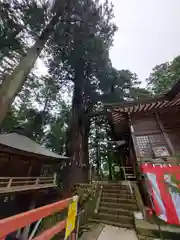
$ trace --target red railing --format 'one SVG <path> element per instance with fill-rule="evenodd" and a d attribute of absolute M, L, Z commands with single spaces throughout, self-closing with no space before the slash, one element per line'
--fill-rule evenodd
<path fill-rule="evenodd" d="M 57 212 L 59 212 L 68 207 L 71 202 L 72 202 L 72 198 L 69 198 L 64 200 L 51 204 L 38 208 L 22 213 L 17 215 L 0 220 L 0 240 L 4 240 L 8 234 L 12 233 L 26 226 L 43 218 L 53 214 Z M 34 240 L 48 240 L 52 238 L 55 235 L 65 229 L 66 225 L 66 219 L 58 223 L 49 229 L 46 230 L 33 239 Z"/>

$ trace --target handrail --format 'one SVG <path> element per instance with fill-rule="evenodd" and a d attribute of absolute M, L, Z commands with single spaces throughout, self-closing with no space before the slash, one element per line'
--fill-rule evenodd
<path fill-rule="evenodd" d="M 39 220 L 42 218 L 46 217 L 62 210 L 68 207 L 71 202 L 72 202 L 73 198 L 69 198 L 64 200 L 51 204 L 38 208 L 10 217 L 0 220 L 0 240 L 4 240 L 7 235 L 30 224 Z M 54 226 L 50 229 L 46 230 L 38 236 L 33 239 L 34 240 L 44 240 L 49 239 L 59 232 L 60 232 L 65 228 L 66 224 L 66 220 L 63 220 Z"/>
<path fill-rule="evenodd" d="M 133 182 L 132 185 L 134 189 L 136 201 L 138 207 L 141 212 L 142 212 L 144 219 L 146 219 L 146 212 L 144 204 L 142 199 L 141 194 L 138 187 L 136 183 Z"/>
<path fill-rule="evenodd" d="M 40 184 L 55 184 L 56 182 L 56 174 L 52 175 L 54 176 L 48 177 L 0 177 L 0 188 L 20 187 L 22 187 L 20 186 L 31 185 L 36 186 Z"/>
<path fill-rule="evenodd" d="M 133 169 L 133 167 L 131 166 L 122 166 L 119 168 L 129 169 Z"/>
<path fill-rule="evenodd" d="M 20 180 L 18 179 L 35 179 L 39 177 L 0 177 L 0 180 L 9 180 L 11 178 Z M 50 179 L 54 177 L 53 175 L 50 177 L 51 176 L 47 177 L 40 177 L 39 175 L 40 178 L 45 179 Z"/>
<path fill-rule="evenodd" d="M 123 171 L 125 181 L 126 179 L 127 181 L 126 176 L 125 167 L 120 167 Z"/>
<path fill-rule="evenodd" d="M 120 166 L 120 169 L 122 169 L 124 175 L 124 179 L 125 181 L 128 180 L 128 176 L 130 176 L 130 174 L 127 173 L 126 170 L 131 169 L 132 169 L 133 172 L 133 176 L 135 176 L 135 174 L 134 170 L 132 166 Z M 131 176 L 132 176 L 132 175 L 131 175 Z"/>
<path fill-rule="evenodd" d="M 103 189 L 103 185 L 100 186 L 99 195 L 97 199 L 96 206 L 96 207 L 94 211 L 96 214 L 98 213 L 101 200 Z"/>

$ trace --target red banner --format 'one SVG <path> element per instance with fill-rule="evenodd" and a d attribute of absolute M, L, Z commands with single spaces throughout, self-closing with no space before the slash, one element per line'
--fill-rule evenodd
<path fill-rule="evenodd" d="M 153 206 L 157 216 L 163 220 L 171 224 L 173 224 L 180 225 L 180 166 L 160 165 L 144 164 L 140 167 L 145 176 L 148 187 L 148 191 L 151 196 L 152 202 L 153 202 Z"/>

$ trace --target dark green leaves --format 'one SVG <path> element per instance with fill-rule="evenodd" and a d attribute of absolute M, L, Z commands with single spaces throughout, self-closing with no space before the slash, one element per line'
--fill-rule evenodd
<path fill-rule="evenodd" d="M 173 61 L 164 63 L 156 66 L 153 70 L 150 76 L 147 80 L 148 83 L 152 90 L 156 95 L 160 94 L 165 93 L 179 80 L 180 76 L 180 56 L 177 56 Z"/>

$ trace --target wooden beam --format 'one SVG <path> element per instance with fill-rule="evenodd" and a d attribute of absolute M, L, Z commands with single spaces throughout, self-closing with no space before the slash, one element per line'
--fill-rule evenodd
<path fill-rule="evenodd" d="M 143 131 L 135 132 L 134 135 L 137 136 L 147 135 L 151 135 L 161 133 L 161 130 L 149 130 L 147 131 Z"/>
<path fill-rule="evenodd" d="M 84 115 L 90 118 L 98 116 L 106 116 L 107 115 L 107 111 L 103 111 L 105 110 L 101 111 L 87 113 Z"/>
<path fill-rule="evenodd" d="M 134 101 L 130 101 L 117 103 L 105 103 L 104 106 L 106 108 L 112 109 L 113 108 L 120 108 L 133 106 L 139 104 L 137 105 L 142 104 L 147 104 L 159 101 L 161 100 L 161 101 L 165 99 L 165 96 L 163 95 L 159 95 L 161 96 L 151 98 L 143 99 Z"/>
<path fill-rule="evenodd" d="M 1 189 L 0 187 L 0 194 L 8 193 L 17 192 L 23 192 L 38 190 L 50 188 L 54 188 L 58 186 L 54 184 L 39 184 L 37 185 L 31 185 L 27 186 L 15 187 L 3 188 Z"/>
<path fill-rule="evenodd" d="M 161 130 L 166 143 L 168 148 L 169 148 L 170 151 L 172 155 L 175 155 L 175 151 L 173 146 L 170 140 L 168 135 L 165 131 L 164 127 L 161 121 L 158 113 L 156 113 L 154 114 L 157 122 Z"/>
<path fill-rule="evenodd" d="M 52 157 L 51 157 L 38 154 L 24 151 L 19 149 L 15 149 L 8 146 L 6 146 L 0 143 L 0 152 L 6 153 L 10 154 L 11 158 L 13 158 L 12 154 L 17 155 L 15 156 L 20 156 L 24 157 L 24 160 L 27 161 L 26 156 L 29 157 L 34 158 L 34 160 L 37 160 L 38 163 L 38 159 L 44 161 L 42 162 L 46 162 L 48 164 L 52 165 L 58 162 L 61 162 L 67 159 L 57 159 Z M 68 161 L 68 156 L 67 158 Z"/>
<path fill-rule="evenodd" d="M 26 191 L 38 189 L 49 188 L 56 187 L 56 177 L 55 175 L 51 177 L 11 177 L 0 177 L 0 193 L 6 193 L 13 192 Z"/>
<path fill-rule="evenodd" d="M 139 148 L 137 145 L 136 137 L 135 134 L 132 123 L 131 118 L 131 116 L 129 112 L 128 117 L 129 129 L 130 129 L 132 140 L 134 147 L 136 158 L 137 162 L 138 161 L 140 157 L 140 153 Z"/>

